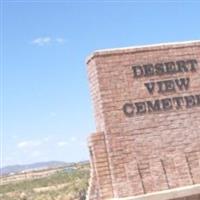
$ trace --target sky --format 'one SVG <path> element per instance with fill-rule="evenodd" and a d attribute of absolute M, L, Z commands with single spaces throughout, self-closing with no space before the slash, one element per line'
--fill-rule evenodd
<path fill-rule="evenodd" d="M 154 1 L 50 1 L 41 0 L 37 1 L 17 1 L 1 0 L 1 101 L 1 166 L 30 163 L 53 160 L 75 162 L 89 159 L 87 144 L 87 137 L 95 131 L 95 125 L 92 102 L 90 97 L 88 80 L 85 59 L 95 50 L 99 49 L 112 48 L 168 42 L 195 40 L 200 39 L 200 3 L 196 1 Z"/>

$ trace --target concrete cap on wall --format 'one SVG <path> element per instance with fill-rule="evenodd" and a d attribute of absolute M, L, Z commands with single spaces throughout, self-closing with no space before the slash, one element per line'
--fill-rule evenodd
<path fill-rule="evenodd" d="M 92 54 L 87 57 L 86 61 L 87 65 L 94 57 L 109 55 L 112 55 L 126 53 L 142 52 L 147 51 L 154 51 L 162 49 L 175 48 L 181 48 L 191 46 L 200 46 L 200 40 L 194 40 L 192 41 L 177 42 L 167 43 L 153 44 L 147 45 L 131 46 L 129 47 L 115 48 L 99 50 L 94 51 Z"/>

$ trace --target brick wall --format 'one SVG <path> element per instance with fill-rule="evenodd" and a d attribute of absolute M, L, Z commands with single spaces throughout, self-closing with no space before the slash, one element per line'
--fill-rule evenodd
<path fill-rule="evenodd" d="M 132 196 L 200 183 L 200 105 L 198 104 L 189 108 L 176 109 L 165 111 L 150 112 L 140 115 L 126 116 L 123 110 L 123 106 L 127 103 L 133 104 L 134 102 L 151 101 L 158 99 L 189 96 L 192 95 L 200 95 L 200 42 L 183 43 L 159 45 L 102 51 L 95 52 L 88 60 L 88 71 L 91 94 L 94 106 L 97 131 L 99 133 L 91 136 L 90 142 L 91 158 L 93 171 L 89 188 L 96 187 L 94 191 L 98 191 L 98 197 L 93 198 L 91 190 L 88 199 L 92 200 Z M 190 71 L 182 73 L 167 74 L 137 78 L 133 74 L 133 66 L 161 63 L 183 60 L 190 60 L 195 59 L 199 63 L 195 72 Z M 163 93 L 156 92 L 151 95 L 144 84 L 148 82 L 152 82 L 176 79 L 189 78 L 190 80 L 189 88 L 186 90 L 179 90 Z"/>

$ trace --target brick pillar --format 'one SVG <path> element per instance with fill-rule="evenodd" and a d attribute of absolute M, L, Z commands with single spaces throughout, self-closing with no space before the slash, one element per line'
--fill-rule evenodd
<path fill-rule="evenodd" d="M 89 139 L 89 143 L 91 162 L 91 174 L 88 192 L 88 196 L 87 199 L 90 200 L 100 200 L 110 198 L 114 197 L 113 196 L 112 187 L 110 171 L 109 166 L 107 153 L 104 134 L 103 132 L 99 132 L 92 135 Z"/>

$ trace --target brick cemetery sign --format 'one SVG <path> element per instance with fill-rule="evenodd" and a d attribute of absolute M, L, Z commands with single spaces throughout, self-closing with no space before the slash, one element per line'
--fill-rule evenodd
<path fill-rule="evenodd" d="M 169 200 L 167 199 L 192 200 L 200 200 L 200 41 L 144 46 L 140 47 L 126 48 L 97 51 L 91 55 L 87 61 L 90 86 L 94 108 L 96 123 L 96 133 L 92 134 L 89 140 L 89 145 L 91 157 L 91 166 L 92 166 L 90 183 L 88 193 L 88 200 L 118 199 L 128 197 L 128 199 Z"/>

